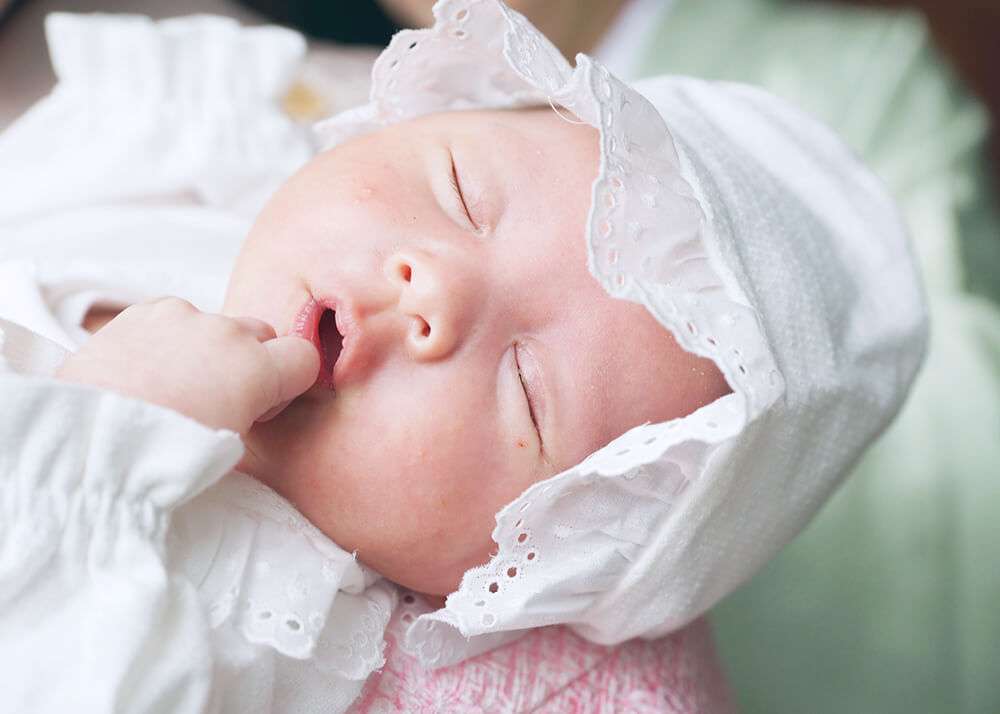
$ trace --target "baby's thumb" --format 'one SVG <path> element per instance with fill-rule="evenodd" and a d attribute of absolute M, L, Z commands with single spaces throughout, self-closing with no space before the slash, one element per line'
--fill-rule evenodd
<path fill-rule="evenodd" d="M 315 383 L 320 367 L 320 357 L 312 343 L 305 339 L 295 336 L 283 336 L 262 342 L 271 357 L 278 388 L 271 392 L 271 403 L 259 405 L 257 421 L 265 421 L 275 416 L 294 399 L 306 391 Z"/>

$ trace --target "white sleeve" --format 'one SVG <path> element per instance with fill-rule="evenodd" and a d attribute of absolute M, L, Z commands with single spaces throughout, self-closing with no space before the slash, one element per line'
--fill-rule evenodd
<path fill-rule="evenodd" d="M 0 682 L 0 711 L 44 713 L 69 711 L 186 714 L 211 710 L 213 663 L 209 629 L 194 585 L 165 566 L 165 538 L 173 510 L 214 483 L 238 462 L 243 448 L 235 432 L 213 430 L 169 410 L 99 390 L 37 378 L 0 373 Z"/>

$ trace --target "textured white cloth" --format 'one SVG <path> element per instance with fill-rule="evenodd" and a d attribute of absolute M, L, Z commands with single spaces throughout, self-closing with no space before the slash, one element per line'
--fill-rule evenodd
<path fill-rule="evenodd" d="M 202 17 L 155 23 L 134 16 L 54 16 L 47 25 L 60 85 L 0 138 L 0 542 L 0 712 L 144 712 L 321 713 L 346 710 L 383 657 L 383 633 L 396 599 L 395 588 L 363 568 L 272 491 L 232 469 L 243 451 L 236 433 L 211 430 L 167 409 L 48 378 L 67 353 L 87 338 L 79 323 L 93 303 L 124 305 L 161 294 L 181 295 L 205 310 L 218 311 L 232 262 L 258 203 L 312 153 L 309 137 L 276 110 L 276 95 L 302 53 L 302 37 L 278 28 L 242 29 L 232 21 Z"/>
<path fill-rule="evenodd" d="M 612 644 L 637 636 L 655 637 L 690 622 L 747 578 L 802 528 L 868 445 L 897 413 L 921 361 L 926 341 L 926 313 L 913 257 L 895 207 L 882 186 L 826 128 L 777 99 L 750 87 L 671 77 L 654 78 L 630 88 L 585 55 L 577 55 L 575 69 L 522 17 L 495 0 L 444 0 L 435 6 L 433 28 L 400 32 L 375 64 L 370 104 L 327 120 L 316 128 L 328 146 L 392 123 L 435 111 L 551 103 L 564 106 L 600 130 L 601 160 L 586 232 L 589 270 L 611 295 L 643 304 L 687 350 L 714 360 L 734 391 L 682 419 L 635 427 L 569 470 L 531 487 L 497 514 L 496 553 L 488 564 L 468 571 L 444 608 L 416 619 L 405 642 L 428 666 L 447 665 L 540 625 L 565 623 L 590 640 Z"/>
<path fill-rule="evenodd" d="M 8 191 L 0 205 L 0 215 L 8 219 L 35 216 L 49 212 L 53 205 L 90 206 L 153 195 L 190 203 L 202 201 L 252 217 L 273 190 L 274 182 L 299 166 L 311 153 L 299 130 L 281 114 L 277 101 L 306 49 L 301 35 L 276 27 L 242 28 L 235 21 L 209 16 L 153 22 L 142 16 L 78 16 L 56 13 L 46 17 L 46 33 L 58 86 L 3 133 L 5 161 L 0 167 L 0 181 Z M 42 194 L 34 190 L 50 173 L 53 161 L 72 171 Z M 136 156 L 157 158 L 157 171 L 149 172 Z M 48 140 L 43 146 L 36 140 L 44 132 Z"/>

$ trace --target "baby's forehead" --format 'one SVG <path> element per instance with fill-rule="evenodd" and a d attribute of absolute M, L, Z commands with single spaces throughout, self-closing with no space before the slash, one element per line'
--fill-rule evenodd
<path fill-rule="evenodd" d="M 349 162 L 360 166 L 374 163 L 386 167 L 421 160 L 421 154 L 441 146 L 463 145 L 466 160 L 484 163 L 495 162 L 501 173 L 514 174 L 514 169 L 523 168 L 528 176 L 533 176 L 539 167 L 551 166 L 563 174 L 585 172 L 590 181 L 596 176 L 599 160 L 598 133 L 588 124 L 572 124 L 546 105 L 505 109 L 473 109 L 431 113 L 386 125 L 379 129 L 350 138 L 318 154 L 300 173 L 298 178 L 313 179 Z"/>
<path fill-rule="evenodd" d="M 534 105 L 526 107 L 493 109 L 473 109 L 431 113 L 411 120 L 392 125 L 386 129 L 405 134 L 428 132 L 438 135 L 450 136 L 456 134 L 475 137 L 483 142 L 483 146 L 498 151 L 516 150 L 525 154 L 540 153 L 545 157 L 566 159 L 575 156 L 585 159 L 593 159 L 595 176 L 598 151 L 598 132 L 587 123 L 577 123 L 566 118 L 547 105 Z"/>

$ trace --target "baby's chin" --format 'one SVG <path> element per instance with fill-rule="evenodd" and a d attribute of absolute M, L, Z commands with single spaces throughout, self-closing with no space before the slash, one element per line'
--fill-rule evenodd
<path fill-rule="evenodd" d="M 483 550 L 480 555 L 460 562 L 447 564 L 434 559 L 433 556 L 407 556 L 402 563 L 398 557 L 393 557 L 387 560 L 368 560 L 363 556 L 364 548 L 357 548 L 358 561 L 386 578 L 407 589 L 422 595 L 431 603 L 439 603 L 437 607 L 444 607 L 445 597 L 458 590 L 467 571 L 490 562 L 490 552 L 496 548 L 496 544 L 490 539 L 490 547 Z M 401 548 L 400 552 L 405 556 L 406 550 Z"/>
<path fill-rule="evenodd" d="M 238 469 L 272 489 L 292 505 L 324 535 L 344 550 L 356 552 L 359 562 L 404 587 L 428 596 L 445 596 L 456 589 L 467 568 L 487 562 L 494 545 L 490 536 L 492 523 L 476 528 L 449 526 L 433 533 L 415 524 L 413 518 L 396 517 L 382 508 L 377 485 L 350 479 L 349 474 L 365 472 L 364 466 L 349 467 L 346 474 L 335 474 L 329 450 L 318 457 L 294 437 L 300 416 L 292 414 L 283 424 L 280 418 L 255 425 L 244 438 L 245 454 Z M 357 503 L 334 495 L 340 486 L 363 493 Z M 439 543 L 451 543 L 450 552 L 442 552 Z M 351 483 L 335 484 L 336 478 L 348 479 Z"/>

